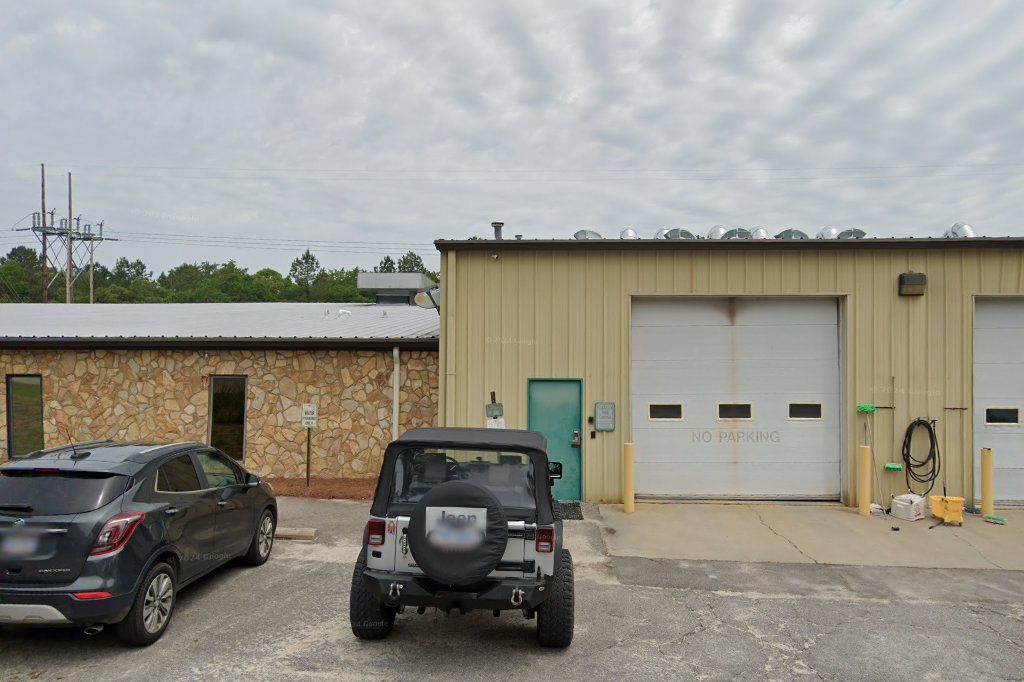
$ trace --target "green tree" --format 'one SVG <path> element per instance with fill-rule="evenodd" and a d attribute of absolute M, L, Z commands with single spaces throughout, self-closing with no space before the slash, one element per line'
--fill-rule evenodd
<path fill-rule="evenodd" d="M 41 262 L 39 255 L 34 249 L 24 246 L 19 246 L 11 249 L 6 256 L 0 257 L 0 302 L 40 302 L 42 298 L 41 291 L 42 285 Z"/>
<path fill-rule="evenodd" d="M 293 260 L 289 273 L 289 277 L 299 288 L 302 294 L 302 300 L 308 301 L 311 300 L 311 287 L 321 273 L 322 268 L 317 258 L 307 249 L 301 256 Z"/>
<path fill-rule="evenodd" d="M 134 281 L 139 279 L 149 281 L 152 279 L 152 272 L 148 270 L 143 262 L 138 259 L 131 261 L 124 257 L 117 258 L 111 276 L 111 282 L 128 289 Z"/>
<path fill-rule="evenodd" d="M 328 302 L 370 302 L 374 300 L 371 296 L 360 290 L 357 285 L 357 279 L 360 269 L 355 268 L 350 270 L 341 269 L 335 270 L 324 270 L 317 279 L 312 289 L 312 300 Z"/>
<path fill-rule="evenodd" d="M 397 267 L 397 271 L 403 273 L 426 273 L 427 271 L 424 263 L 421 257 L 415 252 L 410 250 L 398 260 Z"/>
<path fill-rule="evenodd" d="M 393 259 L 387 254 L 380 262 L 380 264 L 374 268 L 374 272 L 381 273 L 393 273 L 397 272 L 397 268 Z"/>

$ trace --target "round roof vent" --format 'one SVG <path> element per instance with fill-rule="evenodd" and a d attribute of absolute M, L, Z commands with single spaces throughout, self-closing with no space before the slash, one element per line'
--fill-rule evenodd
<path fill-rule="evenodd" d="M 849 228 L 845 229 L 829 226 L 821 229 L 816 237 L 819 239 L 829 240 L 833 239 L 842 240 L 861 239 L 866 236 L 866 232 L 857 228 Z"/>
<path fill-rule="evenodd" d="M 798 229 L 786 229 L 775 235 L 775 239 L 809 239 L 809 234 Z"/>
<path fill-rule="evenodd" d="M 730 230 L 723 225 L 718 224 L 713 226 L 708 233 L 707 238 L 710 239 L 722 239 L 725 234 Z"/>
<path fill-rule="evenodd" d="M 945 232 L 944 237 L 949 238 L 973 238 L 979 236 L 971 225 L 962 222 L 958 222 L 954 224 Z"/>
<path fill-rule="evenodd" d="M 620 234 L 620 239 L 639 239 L 639 235 L 635 229 L 631 227 L 626 227 Z"/>
<path fill-rule="evenodd" d="M 686 239 L 688 240 L 697 239 L 696 235 L 689 231 L 681 228 L 673 228 L 675 229 L 668 230 L 664 236 L 667 239 Z"/>
<path fill-rule="evenodd" d="M 584 229 L 574 232 L 573 238 L 577 240 L 598 239 L 603 239 L 602 235 L 601 235 L 595 231 Z"/>
<path fill-rule="evenodd" d="M 669 228 L 663 228 L 658 229 L 654 234 L 653 239 L 663 239 L 669 231 Z"/>
<path fill-rule="evenodd" d="M 762 226 L 756 226 L 750 229 L 750 239 L 771 239 L 772 237 L 768 230 Z"/>

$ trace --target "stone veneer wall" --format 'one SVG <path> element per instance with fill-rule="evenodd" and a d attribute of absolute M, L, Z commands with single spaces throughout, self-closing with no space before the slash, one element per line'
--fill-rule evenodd
<path fill-rule="evenodd" d="M 43 378 L 43 413 L 45 446 L 50 447 L 67 442 L 66 426 L 76 441 L 100 439 L 157 441 L 208 440 L 209 382 L 210 375 L 247 375 L 246 468 L 261 476 L 304 477 L 306 433 L 301 424 L 301 403 L 319 403 L 319 427 L 313 431 L 312 475 L 320 477 L 375 477 L 385 447 L 392 437 L 392 351 L 316 351 L 0 350 L 0 459 L 7 459 L 6 374 L 40 374 Z M 436 425 L 438 390 L 438 355 L 436 351 L 401 351 L 401 372 L 399 434 L 412 427 Z"/>

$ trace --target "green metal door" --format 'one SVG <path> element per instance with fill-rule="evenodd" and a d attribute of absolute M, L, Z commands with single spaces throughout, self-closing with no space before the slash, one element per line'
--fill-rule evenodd
<path fill-rule="evenodd" d="M 562 500 L 579 500 L 582 496 L 582 381 L 578 379 L 530 379 L 528 386 L 528 429 L 543 433 L 547 440 L 549 460 L 563 463 L 562 478 L 556 481 L 553 488 L 554 498 Z"/>

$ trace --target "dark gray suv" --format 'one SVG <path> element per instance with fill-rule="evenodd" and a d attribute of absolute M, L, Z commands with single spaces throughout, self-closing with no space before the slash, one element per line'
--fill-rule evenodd
<path fill-rule="evenodd" d="M 0 626 L 78 625 L 95 634 L 106 624 L 117 624 L 118 633 L 130 644 L 147 645 L 159 639 L 171 621 L 177 590 L 238 556 L 251 566 L 266 563 L 273 543 L 278 508 L 271 487 L 215 449 L 198 443 L 161 444 L 87 442 L 33 453 L 0 466 Z"/>

